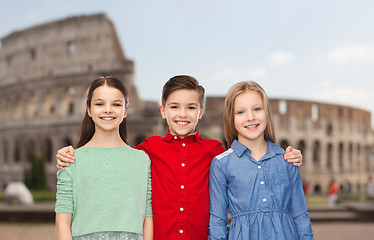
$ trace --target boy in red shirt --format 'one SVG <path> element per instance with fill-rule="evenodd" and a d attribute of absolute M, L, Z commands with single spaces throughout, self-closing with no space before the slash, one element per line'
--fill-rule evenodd
<path fill-rule="evenodd" d="M 213 158 L 224 151 L 221 143 L 217 140 L 201 138 L 196 127 L 204 112 L 204 89 L 193 77 L 183 75 L 174 77 L 165 83 L 162 94 L 162 103 L 160 107 L 161 115 L 167 122 L 169 128 L 165 137 L 154 136 L 146 138 L 144 142 L 134 148 L 144 150 L 149 156 L 151 160 L 152 194 L 152 202 L 154 222 L 154 240 L 161 240 L 177 239 L 200 240 L 207 239 L 208 233 L 209 213 L 208 209 L 209 201 L 208 183 L 210 162 Z M 67 166 L 68 162 L 72 163 L 74 150 L 71 146 L 59 150 L 57 156 L 58 168 Z M 297 165 L 301 165 L 302 156 L 299 150 L 288 147 L 284 159 Z"/>

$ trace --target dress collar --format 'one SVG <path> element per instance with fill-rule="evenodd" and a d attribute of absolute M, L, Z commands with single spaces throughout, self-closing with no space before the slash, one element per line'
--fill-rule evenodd
<path fill-rule="evenodd" d="M 267 150 L 265 154 L 260 160 L 260 161 L 268 159 L 273 157 L 278 154 L 284 154 L 285 152 L 281 147 L 269 140 L 266 140 L 267 144 Z M 247 149 L 250 155 L 252 151 L 247 147 L 235 139 L 231 145 L 231 147 L 234 151 L 237 156 L 240 157 L 241 157 Z"/>
<path fill-rule="evenodd" d="M 169 142 L 173 140 L 180 141 L 184 140 L 185 141 L 194 141 L 200 143 L 201 143 L 201 140 L 200 135 L 198 130 L 195 131 L 195 133 L 184 137 L 184 139 L 181 139 L 178 135 L 174 135 L 170 133 L 169 129 L 168 128 L 166 136 L 163 138 L 164 140 Z"/>

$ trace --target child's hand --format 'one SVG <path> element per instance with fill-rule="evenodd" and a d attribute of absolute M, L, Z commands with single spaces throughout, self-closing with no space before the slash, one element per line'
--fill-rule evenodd
<path fill-rule="evenodd" d="M 63 169 L 61 168 L 65 167 L 69 166 L 69 163 L 74 163 L 75 158 L 74 157 L 74 149 L 72 146 L 69 146 L 59 149 L 56 156 L 57 158 L 57 165 L 56 165 L 58 169 Z"/>
<path fill-rule="evenodd" d="M 284 159 L 288 161 L 286 162 L 292 163 L 296 166 L 301 166 L 303 161 L 301 151 L 290 146 L 289 145 L 286 149 L 286 154 L 284 154 Z"/>

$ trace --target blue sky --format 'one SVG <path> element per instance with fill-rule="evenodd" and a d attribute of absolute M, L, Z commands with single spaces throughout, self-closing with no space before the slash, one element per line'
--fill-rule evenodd
<path fill-rule="evenodd" d="M 110 0 L 104 1 L 92 0 L 88 1 L 58 0 L 15 0 L 0 4 L 0 36 L 4 37 L 12 32 L 49 21 L 82 14 L 105 13 L 113 21 L 127 57 L 135 61 L 135 81 L 142 100 L 159 100 L 163 83 L 176 74 L 188 74 L 196 77 L 206 89 L 208 96 L 223 96 L 231 85 L 241 80 L 255 80 L 263 86 L 270 97 L 320 101 L 357 107 L 374 112 L 374 1 L 348 0 L 311 1 L 287 0 L 252 1 L 248 0 L 233 1 L 213 0 L 198 1 L 162 0 L 158 1 L 144 0 Z"/>

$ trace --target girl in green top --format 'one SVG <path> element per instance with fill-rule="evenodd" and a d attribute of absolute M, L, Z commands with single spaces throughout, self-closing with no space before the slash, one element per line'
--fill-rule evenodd
<path fill-rule="evenodd" d="M 96 79 L 91 85 L 88 92 L 86 113 L 83 120 L 80 136 L 75 154 L 76 159 L 75 163 L 57 172 L 58 178 L 56 200 L 56 231 L 58 240 L 71 239 L 83 240 L 100 239 L 120 239 L 124 240 L 153 239 L 153 223 L 151 201 L 150 160 L 144 152 L 132 148 L 127 145 L 126 118 L 127 114 L 128 98 L 126 88 L 120 80 L 108 76 Z"/>

